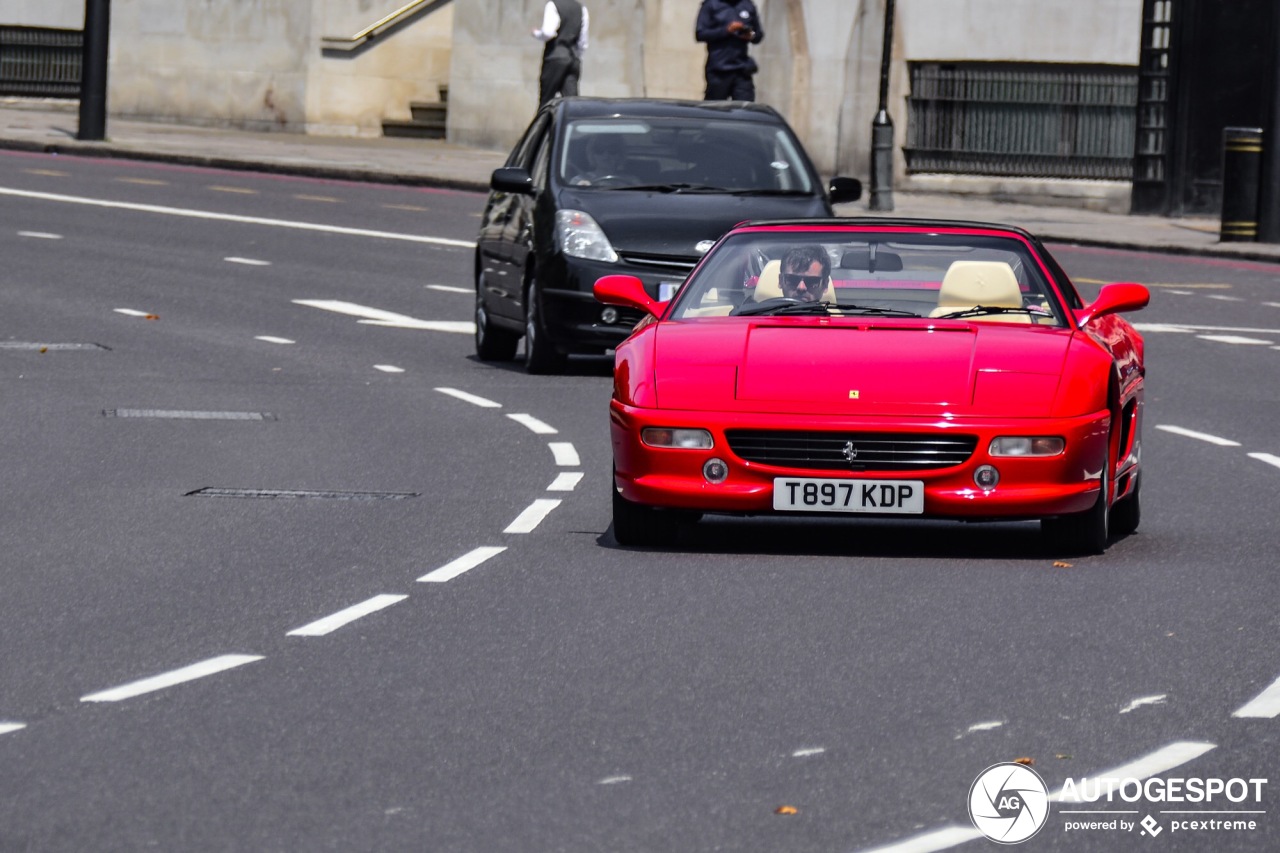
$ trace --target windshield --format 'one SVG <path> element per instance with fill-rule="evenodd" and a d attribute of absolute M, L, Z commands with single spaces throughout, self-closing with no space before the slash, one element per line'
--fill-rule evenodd
<path fill-rule="evenodd" d="M 993 236 L 926 233 L 809 232 L 791 230 L 733 234 L 716 248 L 677 296 L 669 319 L 742 316 L 863 316 L 946 319 L 1065 326 L 1064 314 L 1045 275 L 1026 244 L 1016 239 Z"/>
<path fill-rule="evenodd" d="M 700 117 L 696 119 L 658 118 L 600 118 L 577 120 L 567 125 L 555 167 L 561 182 L 579 188 L 691 192 L 813 194 L 814 187 L 802 155 L 785 129 L 775 124 Z"/>

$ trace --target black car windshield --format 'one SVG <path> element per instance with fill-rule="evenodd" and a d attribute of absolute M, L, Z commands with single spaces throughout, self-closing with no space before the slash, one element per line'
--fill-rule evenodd
<path fill-rule="evenodd" d="M 925 232 L 812 231 L 784 229 L 735 233 L 718 246 L 681 290 L 669 320 L 745 316 L 797 316 L 918 318 L 1063 326 L 1066 318 L 1047 276 L 1028 245 L 1017 238 L 991 235 Z"/>
<path fill-rule="evenodd" d="M 687 193 L 783 194 L 816 192 L 803 154 L 786 129 L 775 123 L 707 118 L 618 118 L 579 119 L 570 123 L 565 128 L 555 167 L 561 183 L 579 188 Z"/>

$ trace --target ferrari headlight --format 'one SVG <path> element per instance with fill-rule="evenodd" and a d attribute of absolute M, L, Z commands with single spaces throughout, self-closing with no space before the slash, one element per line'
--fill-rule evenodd
<path fill-rule="evenodd" d="M 1046 457 L 1060 455 L 1065 448 L 1065 441 L 1062 437 L 1048 436 L 1001 436 L 993 439 L 989 446 L 988 455 L 998 457 Z"/>
<path fill-rule="evenodd" d="M 649 427 L 641 430 L 641 439 L 644 444 L 654 447 L 685 449 L 710 449 L 715 445 L 710 431 L 699 429 L 659 428 Z"/>
<path fill-rule="evenodd" d="M 564 254 L 572 257 L 613 263 L 618 261 L 618 256 L 601 228 L 591 216 L 583 211 L 565 209 L 557 212 L 555 233 L 557 245 Z"/>

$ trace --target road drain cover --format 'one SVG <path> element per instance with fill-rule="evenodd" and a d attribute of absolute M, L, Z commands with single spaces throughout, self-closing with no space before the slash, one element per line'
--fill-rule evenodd
<path fill-rule="evenodd" d="M 277 421 L 275 414 L 260 412 L 194 411 L 184 410 L 110 409 L 103 411 L 104 416 L 122 418 L 156 418 L 179 419 L 234 420 Z"/>
<path fill-rule="evenodd" d="M 267 499 L 284 498 L 343 500 L 399 500 L 417 497 L 420 493 L 382 492 L 320 491 L 298 490 L 217 488 L 205 487 L 185 494 L 184 496 Z"/>

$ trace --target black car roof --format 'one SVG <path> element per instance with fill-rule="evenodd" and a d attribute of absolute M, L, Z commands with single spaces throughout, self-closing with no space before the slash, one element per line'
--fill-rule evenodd
<path fill-rule="evenodd" d="M 673 118 L 714 115 L 718 118 L 748 121 L 778 123 L 782 121 L 780 114 L 768 105 L 751 102 L 719 101 L 700 101 L 669 99 L 571 97 L 554 100 L 550 108 L 569 119 L 619 116 L 656 118 L 661 117 Z"/>

